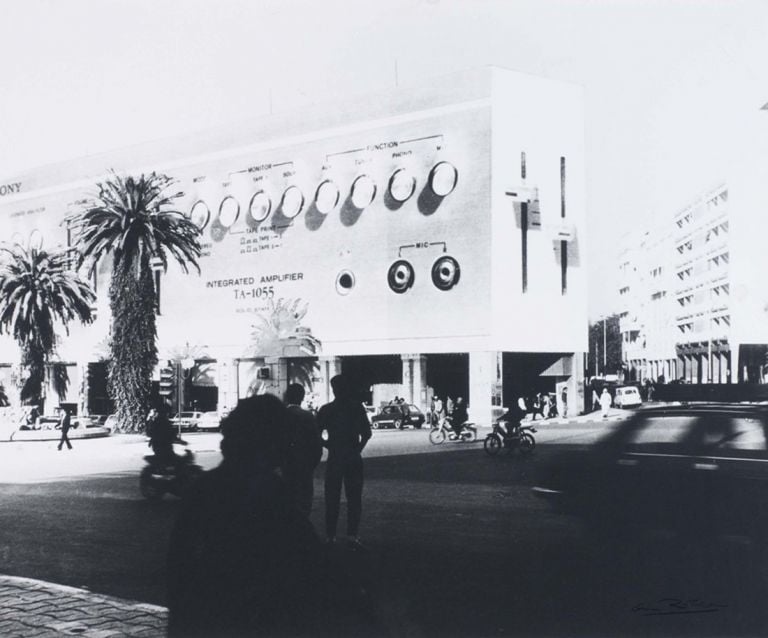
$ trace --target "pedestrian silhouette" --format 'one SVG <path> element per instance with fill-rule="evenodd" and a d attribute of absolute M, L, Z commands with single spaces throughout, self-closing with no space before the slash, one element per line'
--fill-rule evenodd
<path fill-rule="evenodd" d="M 299 510 L 308 517 L 311 511 L 314 492 L 314 472 L 322 456 L 322 442 L 314 414 L 307 410 L 302 409 L 301 405 L 305 395 L 305 391 L 302 385 L 293 383 L 289 385 L 285 394 L 285 401 L 287 408 L 287 420 L 289 444 L 286 466 L 286 480 L 293 495 L 294 501 Z"/>
<path fill-rule="evenodd" d="M 204 473 L 187 494 L 170 538 L 168 565 L 169 636 L 256 636 L 312 635 L 317 625 L 318 595 L 322 590 L 318 581 L 319 541 L 308 519 L 296 510 L 289 488 L 280 475 L 286 461 L 289 440 L 286 409 L 279 398 L 267 394 L 243 399 L 222 423 L 222 463 L 214 469 Z"/>
<path fill-rule="evenodd" d="M 66 443 L 68 449 L 72 450 L 72 446 L 68 437 L 68 433 L 71 427 L 71 418 L 69 413 L 69 409 L 65 406 L 60 406 L 61 415 L 59 425 L 61 432 L 60 440 L 57 448 L 60 452 L 64 444 Z"/>
<path fill-rule="evenodd" d="M 326 467 L 325 483 L 326 533 L 329 542 L 335 542 L 340 507 L 341 489 L 343 483 L 347 502 L 347 532 L 352 544 L 359 545 L 359 531 L 362 509 L 362 494 L 364 479 L 361 453 L 371 435 L 370 424 L 361 403 L 355 400 L 349 380 L 341 374 L 330 379 L 335 399 L 321 408 L 318 414 L 318 422 L 321 433 L 327 432 L 327 439 L 323 442 L 329 452 Z"/>
<path fill-rule="evenodd" d="M 612 397 L 608 391 L 607 388 L 603 388 L 600 398 L 600 403 L 602 414 L 603 419 L 607 418 L 609 412 L 612 405 Z"/>

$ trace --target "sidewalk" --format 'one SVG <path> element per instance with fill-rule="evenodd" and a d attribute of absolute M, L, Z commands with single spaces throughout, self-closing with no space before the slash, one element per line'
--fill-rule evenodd
<path fill-rule="evenodd" d="M 529 415 L 524 419 L 523 423 L 527 424 L 550 425 L 563 425 L 622 420 L 626 419 L 632 416 L 635 412 L 628 410 L 624 410 L 617 408 L 611 408 L 606 419 L 603 419 L 600 410 L 574 416 L 547 418 L 538 417 L 535 421 Z"/>
<path fill-rule="evenodd" d="M 41 638 L 67 636 L 84 636 L 90 638 L 102 638 L 124 636 L 147 638 L 163 637 L 166 633 L 167 610 L 162 607 L 92 593 L 86 590 L 69 587 L 26 578 L 7 576 L 0 576 L 0 636 Z"/>

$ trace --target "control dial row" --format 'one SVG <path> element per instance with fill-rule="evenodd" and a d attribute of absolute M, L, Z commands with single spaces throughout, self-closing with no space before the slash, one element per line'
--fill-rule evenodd
<path fill-rule="evenodd" d="M 443 161 L 436 164 L 429 173 L 428 184 L 434 195 L 443 198 L 454 190 L 458 181 L 458 171 L 452 164 Z M 387 186 L 389 195 L 396 201 L 402 203 L 408 200 L 415 193 L 417 181 L 415 176 L 408 168 L 399 168 L 391 176 Z M 352 206 L 359 210 L 364 210 L 373 202 L 377 194 L 377 183 L 368 175 L 363 174 L 354 179 L 350 189 L 350 199 Z M 338 206 L 341 198 L 341 190 L 334 181 L 327 179 L 320 183 L 314 194 L 314 205 L 321 214 L 328 214 Z M 299 215 L 305 208 L 305 195 L 297 185 L 290 185 L 282 193 L 277 208 L 285 218 L 292 219 Z M 265 190 L 259 190 L 250 199 L 247 214 L 251 222 L 260 223 L 266 220 L 275 209 L 273 200 Z M 241 205 L 233 195 L 226 195 L 219 205 L 216 221 L 222 228 L 229 228 L 239 219 L 241 212 Z M 205 201 L 199 200 L 191 208 L 189 217 L 201 230 L 206 228 L 211 221 L 211 212 Z"/>

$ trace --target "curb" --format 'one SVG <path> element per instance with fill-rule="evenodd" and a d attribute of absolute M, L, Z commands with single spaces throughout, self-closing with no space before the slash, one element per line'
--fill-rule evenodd
<path fill-rule="evenodd" d="M 58 441 L 61 437 L 61 430 L 51 429 L 49 430 L 15 430 L 10 436 L 9 441 L 15 442 L 52 441 Z M 108 437 L 112 433 L 106 428 L 99 426 L 95 427 L 82 429 L 78 428 L 74 428 L 68 432 L 68 438 L 72 440 L 78 440 Z"/>
<path fill-rule="evenodd" d="M 0 635 L 24 638 L 44 638 L 60 636 L 84 636 L 88 638 L 117 638 L 121 636 L 134 636 L 144 638 L 163 638 L 166 634 L 168 611 L 165 607 L 91 592 L 86 589 L 57 584 L 31 578 L 0 575 Z"/>
<path fill-rule="evenodd" d="M 94 593 L 87 589 L 75 587 L 24 577 L 0 575 L 0 586 L 7 585 L 33 589 L 47 589 L 59 593 L 76 597 L 86 598 L 90 601 L 109 604 L 126 609 L 139 609 L 156 614 L 166 614 L 169 610 L 162 606 L 101 594 Z"/>

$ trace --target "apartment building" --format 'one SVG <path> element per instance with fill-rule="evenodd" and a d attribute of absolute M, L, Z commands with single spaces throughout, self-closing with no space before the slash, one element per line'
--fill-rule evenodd
<path fill-rule="evenodd" d="M 635 237 L 625 239 L 620 261 L 620 329 L 622 337 L 622 355 L 625 378 L 640 381 L 648 378 L 653 380 L 674 378 L 677 368 L 675 335 L 669 328 L 674 316 L 674 302 L 672 294 L 674 271 L 670 261 L 673 240 L 667 223 L 655 225 L 643 232 L 639 240 Z"/>

